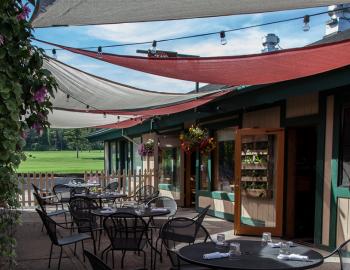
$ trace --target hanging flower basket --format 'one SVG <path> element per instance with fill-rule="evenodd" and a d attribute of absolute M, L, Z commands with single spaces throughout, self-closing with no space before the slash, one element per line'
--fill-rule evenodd
<path fill-rule="evenodd" d="M 154 152 L 154 140 L 152 139 L 148 139 L 145 143 L 141 143 L 138 147 L 138 151 L 139 155 L 143 157 L 148 156 L 152 156 Z"/>
<path fill-rule="evenodd" d="M 193 152 L 197 150 L 197 149 L 204 155 L 208 155 L 216 146 L 216 144 L 213 137 L 209 137 L 208 131 L 197 126 L 192 125 L 188 130 L 180 135 L 181 148 L 188 154 Z"/>

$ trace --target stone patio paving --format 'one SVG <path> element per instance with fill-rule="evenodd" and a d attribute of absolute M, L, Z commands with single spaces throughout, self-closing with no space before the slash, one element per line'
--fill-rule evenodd
<path fill-rule="evenodd" d="M 48 262 L 51 243 L 48 236 L 45 232 L 41 232 L 41 222 L 36 212 L 32 209 L 24 209 L 22 212 L 22 225 L 18 227 L 16 235 L 18 246 L 17 244 L 18 264 L 16 269 L 21 270 L 37 270 L 48 269 Z M 63 254 L 61 266 L 61 270 L 70 270 L 91 269 L 87 260 L 84 264 L 80 244 L 77 248 L 77 258 L 73 254 L 74 245 L 63 247 Z M 204 225 L 208 230 L 214 239 L 217 233 L 226 233 L 226 239 L 239 238 L 232 233 L 233 223 L 208 216 L 204 221 Z M 124 269 L 135 269 L 143 267 L 143 257 L 131 252 L 126 254 Z M 337 257 L 332 257 L 321 266 L 314 269 L 321 270 L 335 270 L 340 269 Z M 59 248 L 54 248 L 51 265 L 51 269 L 57 269 L 59 254 Z M 191 209 L 179 209 L 177 216 L 193 217 L 197 214 Z M 156 269 L 163 270 L 170 268 L 170 261 L 164 256 L 163 264 L 157 260 Z M 121 256 L 115 251 L 115 269 L 121 269 L 120 264 L 120 260 Z M 108 244 L 107 236 L 103 236 L 101 243 L 101 252 Z M 92 246 L 91 241 L 87 240 L 84 244 L 86 249 L 92 251 Z M 150 270 L 150 251 L 147 247 L 147 266 Z M 250 237 L 240 237 L 240 238 L 255 240 L 258 238 Z M 112 267 L 111 257 L 110 255 L 108 264 Z M 320 251 L 324 256 L 328 253 L 324 251 Z"/>

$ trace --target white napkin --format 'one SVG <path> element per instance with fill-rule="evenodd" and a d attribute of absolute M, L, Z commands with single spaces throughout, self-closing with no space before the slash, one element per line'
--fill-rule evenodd
<path fill-rule="evenodd" d="M 100 211 L 100 213 L 104 214 L 107 213 L 105 214 L 109 213 L 113 213 L 117 211 L 115 210 L 110 208 L 106 208 L 106 209 Z"/>
<path fill-rule="evenodd" d="M 305 256 L 297 254 L 293 254 L 287 255 L 279 254 L 277 257 L 278 259 L 283 260 L 287 260 L 304 261 L 308 261 L 309 259 L 309 257 L 307 256 Z"/>
<path fill-rule="evenodd" d="M 222 253 L 218 252 L 214 252 L 212 253 L 204 254 L 203 257 L 203 259 L 208 259 L 208 260 L 212 259 L 216 259 L 221 258 L 229 257 L 229 253 Z"/>
<path fill-rule="evenodd" d="M 151 212 L 166 212 L 169 210 L 166 208 L 153 208 L 152 207 Z"/>
<path fill-rule="evenodd" d="M 281 242 L 274 243 L 272 242 L 268 242 L 268 246 L 274 248 L 280 248 L 281 246 Z"/>

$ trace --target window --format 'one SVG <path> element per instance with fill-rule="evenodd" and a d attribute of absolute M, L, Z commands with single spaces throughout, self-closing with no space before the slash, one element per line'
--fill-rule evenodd
<path fill-rule="evenodd" d="M 210 165 L 209 159 L 210 161 L 210 156 L 205 155 L 201 155 L 200 160 L 200 189 L 203 190 L 209 190 L 210 177 L 210 173 L 209 169 Z"/>
<path fill-rule="evenodd" d="M 136 170 L 136 174 L 138 175 L 140 170 L 142 170 L 142 158 L 139 154 L 138 151 L 138 147 L 137 145 L 141 144 L 141 137 L 138 137 L 133 139 L 133 141 L 137 144 L 133 144 L 133 162 L 132 160 L 133 166 L 133 170 Z"/>
<path fill-rule="evenodd" d="M 216 132 L 217 141 L 216 156 L 216 176 L 215 180 L 214 185 L 215 190 L 225 191 L 228 192 L 232 192 L 232 186 L 234 183 L 234 151 L 235 145 L 234 136 L 236 128 L 231 127 L 229 128 L 221 129 Z"/>
<path fill-rule="evenodd" d="M 111 153 L 110 151 L 111 155 L 111 163 L 110 165 L 111 173 L 115 172 L 117 168 L 116 169 L 117 159 L 116 146 L 116 142 L 114 141 L 115 142 L 111 142 L 110 145 Z"/>
<path fill-rule="evenodd" d="M 343 186 L 349 186 L 350 184 L 350 105 L 348 105 L 343 108 L 342 123 L 341 139 L 342 141 L 340 145 L 341 163 L 340 161 L 341 171 L 341 183 L 339 183 Z"/>
<path fill-rule="evenodd" d="M 181 151 L 180 151 L 179 147 L 165 147 L 160 150 L 159 156 L 160 158 L 159 163 L 160 175 L 159 173 L 160 179 L 160 183 L 167 184 L 170 191 L 172 192 L 174 199 L 180 199 L 180 187 L 179 182 L 180 174 L 179 176 L 180 166 L 180 155 Z"/>

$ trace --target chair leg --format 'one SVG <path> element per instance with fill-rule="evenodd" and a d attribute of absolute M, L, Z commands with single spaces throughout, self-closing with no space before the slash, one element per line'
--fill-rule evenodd
<path fill-rule="evenodd" d="M 53 243 L 51 243 L 50 254 L 49 259 L 49 263 L 48 268 L 50 268 L 51 259 L 52 255 Z"/>
<path fill-rule="evenodd" d="M 82 239 L 81 244 L 82 242 L 82 248 L 83 258 L 83 262 L 85 262 L 85 258 L 84 249 L 84 242 Z"/>
<path fill-rule="evenodd" d="M 95 237 L 94 233 L 95 232 L 91 231 L 91 235 L 93 243 L 94 253 L 95 256 L 96 254 L 96 241 L 94 240 L 96 240 Z"/>
<path fill-rule="evenodd" d="M 121 266 L 122 270 L 124 267 L 124 260 L 126 251 L 122 251 L 122 255 Z"/>
<path fill-rule="evenodd" d="M 144 259 L 144 267 L 142 268 L 146 269 L 146 255 L 145 251 L 142 250 L 144 257 L 143 255 Z M 151 262 L 151 270 L 152 268 L 152 260 Z"/>
<path fill-rule="evenodd" d="M 112 263 L 114 269 L 114 250 L 112 250 Z"/>
<path fill-rule="evenodd" d="M 75 241 L 74 246 L 74 256 L 76 256 L 76 249 L 77 243 Z"/>
<path fill-rule="evenodd" d="M 100 230 L 99 241 L 98 246 L 98 250 L 100 250 L 101 243 L 102 231 L 103 230 Z"/>
<path fill-rule="evenodd" d="M 42 232 L 43 232 L 44 224 L 42 224 L 41 231 Z"/>
<path fill-rule="evenodd" d="M 60 255 L 59 259 L 58 270 L 60 270 L 61 261 L 62 255 L 62 246 L 60 246 Z"/>

